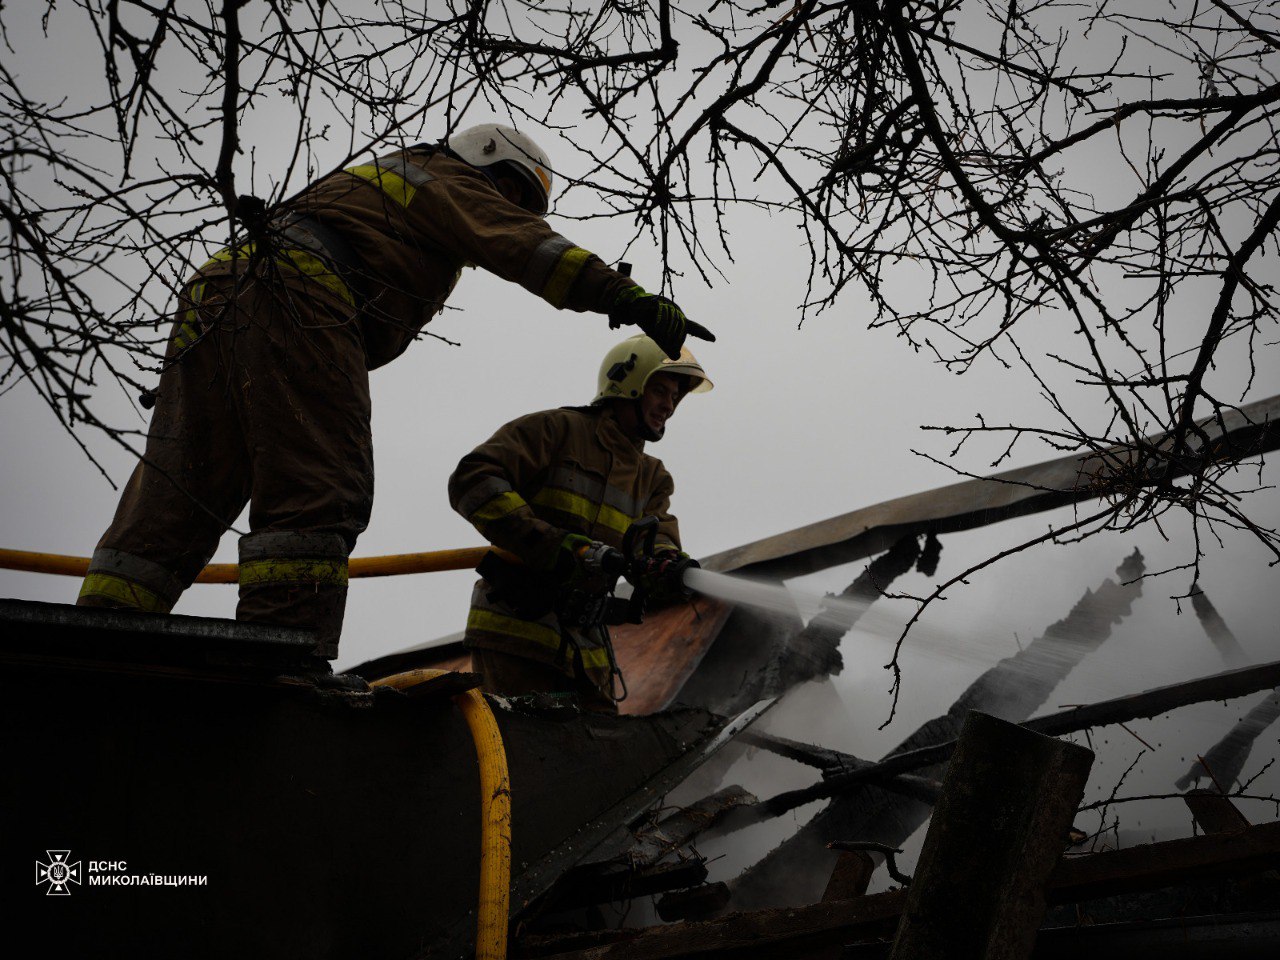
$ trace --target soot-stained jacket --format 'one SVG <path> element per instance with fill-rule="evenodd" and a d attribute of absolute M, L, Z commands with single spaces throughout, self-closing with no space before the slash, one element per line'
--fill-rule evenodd
<path fill-rule="evenodd" d="M 645 516 L 658 517 L 657 549 L 679 549 L 678 524 L 669 507 L 675 483 L 661 461 L 645 453 L 643 441 L 630 439 L 620 426 L 614 402 L 591 407 L 567 407 L 526 415 L 503 426 L 487 441 L 462 459 L 449 482 L 450 503 L 491 543 L 519 557 L 532 571 L 552 569 L 566 533 L 577 533 L 619 548 L 631 523 Z M 590 677 L 603 688 L 610 680 L 609 662 L 601 638 L 583 631 L 565 629 L 553 612 L 534 618 L 519 615 L 510 605 L 490 596 L 491 585 L 480 579 L 474 590 L 464 643 L 551 664 L 572 676 L 575 645 Z"/>
<path fill-rule="evenodd" d="M 247 264 L 285 288 L 342 303 L 359 324 L 369 370 L 398 357 L 444 305 L 465 265 L 473 264 L 520 285 L 557 308 L 605 313 L 631 280 L 604 264 L 598 257 L 555 232 L 544 219 L 504 199 L 484 173 L 435 146 L 422 145 L 395 152 L 326 176 L 274 212 L 263 240 L 219 252 L 200 271 L 189 298 L 198 303 L 200 280 L 245 272 Z M 251 256 L 265 242 L 270 249 Z"/>

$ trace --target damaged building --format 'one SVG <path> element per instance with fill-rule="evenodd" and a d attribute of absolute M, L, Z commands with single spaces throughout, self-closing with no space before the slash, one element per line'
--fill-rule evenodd
<path fill-rule="evenodd" d="M 18 920 L 67 953 L 89 956 L 467 957 L 646 958 L 1077 957 L 1246 957 L 1280 951 L 1280 822 L 1250 820 L 1237 800 L 1251 795 L 1248 778 L 1274 760 L 1280 664 L 1232 633 L 1230 612 L 1200 588 L 1191 606 L 1221 669 L 1179 683 L 1133 687 L 1122 695 L 1064 706 L 1054 691 L 1139 611 L 1147 586 L 1141 551 L 1118 555 L 1081 598 L 1047 618 L 1039 633 L 982 672 L 882 756 L 858 757 L 777 722 L 800 697 L 838 724 L 848 720 L 831 680 L 845 666 L 844 638 L 901 576 L 934 577 L 950 536 L 1099 496 L 1097 458 L 1070 457 L 877 505 L 703 559 L 705 570 L 778 582 L 851 563 L 859 573 L 813 618 L 703 597 L 616 630 L 614 645 L 630 691 L 618 717 L 585 714 L 555 698 L 482 698 L 459 642 L 402 650 L 333 676 L 319 668 L 307 632 L 191 617 L 157 616 L 2 600 L 5 711 L 14 762 L 4 790 L 7 863 L 21 863 L 36 844 L 39 901 Z M 1158 791 L 1187 814 L 1187 836 L 1126 843 L 1104 814 L 1123 797 L 1086 798 L 1098 735 L 1141 739 L 1132 724 L 1209 701 L 1231 703 L 1235 720 L 1188 750 L 1185 773 Z M 1276 447 L 1276 398 L 1208 426 L 1216 456 L 1255 457 Z M 782 837 L 730 876 L 722 876 L 715 852 L 764 824 Z M 764 794 L 737 779 L 746 769 L 782 759 L 804 773 L 802 786 Z"/>

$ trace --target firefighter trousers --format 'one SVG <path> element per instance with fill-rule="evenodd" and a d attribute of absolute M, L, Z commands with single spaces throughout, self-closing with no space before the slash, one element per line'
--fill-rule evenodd
<path fill-rule="evenodd" d="M 249 504 L 248 533 L 240 538 L 240 594 L 236 619 L 311 628 L 318 634 L 320 655 L 335 657 L 346 600 L 348 556 L 368 521 L 374 492 L 367 363 L 354 310 L 334 298 L 313 294 L 304 283 L 245 276 L 192 283 L 181 297 L 144 453 L 123 492 L 112 523 L 98 543 L 78 603 L 167 612 L 212 556 L 220 538 Z"/>

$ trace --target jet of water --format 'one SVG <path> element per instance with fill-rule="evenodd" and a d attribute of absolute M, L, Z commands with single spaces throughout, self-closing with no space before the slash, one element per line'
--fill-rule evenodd
<path fill-rule="evenodd" d="M 823 595 L 792 588 L 779 583 L 762 582 L 698 568 L 690 568 L 685 575 L 684 584 L 694 592 L 735 604 L 787 615 L 797 615 L 809 623 L 816 618 L 832 627 L 856 632 L 861 639 L 875 642 L 887 651 L 899 639 L 907 619 L 891 610 L 872 610 L 870 602 Z M 979 637 L 966 637 L 922 623 L 916 623 L 905 640 L 906 646 L 913 650 L 968 662 L 988 664 L 1009 653 L 1007 640 L 992 632 Z"/>

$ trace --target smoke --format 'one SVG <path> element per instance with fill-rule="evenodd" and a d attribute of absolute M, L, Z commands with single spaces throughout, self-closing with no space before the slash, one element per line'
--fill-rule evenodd
<path fill-rule="evenodd" d="M 982 671 L 1005 659 L 1008 692 L 1044 685 L 1041 712 L 1124 695 L 1225 669 L 1221 655 L 1194 617 L 1170 616 L 1177 608 L 1163 596 L 1149 592 L 1126 623 L 1112 611 L 1048 624 L 1068 610 L 1067 599 L 1088 606 L 1099 589 L 1131 594 L 1132 571 L 1111 571 L 1103 562 L 1065 563 L 1056 558 L 1006 570 L 996 597 L 965 590 L 937 605 L 907 635 L 901 654 L 908 687 L 898 719 L 889 730 L 876 730 L 887 704 L 887 676 L 881 669 L 916 606 L 905 594 L 927 592 L 909 581 L 899 588 L 905 597 L 877 599 L 874 605 L 821 593 L 836 575 L 783 584 L 698 570 L 686 581 L 696 592 L 807 622 L 819 617 L 855 624 L 840 645 L 847 668 L 834 685 L 826 680 L 796 688 L 759 726 L 769 732 L 876 760 L 892 747 L 903 729 L 946 713 L 956 697 Z M 1097 802 L 1113 795 L 1177 792 L 1173 781 L 1248 708 L 1249 701 L 1188 707 L 1161 718 L 1099 729 L 1072 737 L 1096 750 L 1098 758 L 1086 799 Z M 1100 843 L 1121 845 L 1190 833 L 1190 817 L 1182 803 L 1178 799 L 1127 804 L 1081 816 L 1079 826 L 1087 832 L 1106 830 Z M 776 822 L 704 841 L 700 849 L 714 859 L 712 878 L 733 881 L 768 850 L 812 820 L 825 803 L 794 810 Z M 753 749 L 738 751 L 719 783 L 738 783 L 762 798 L 818 780 L 821 771 Z M 823 870 L 818 856 L 805 856 L 801 873 L 793 876 L 781 859 L 774 881 L 801 889 Z M 1276 752 L 1265 734 L 1243 776 L 1254 775 Z M 908 849 L 904 862 L 910 867 L 924 834 L 924 827 L 894 841 Z M 1239 803 L 1253 819 L 1264 813 L 1260 805 Z M 878 869 L 871 890 L 883 889 L 888 881 Z M 1096 634 L 1101 630 L 1115 635 L 1100 650 Z M 1269 793 L 1274 787 L 1259 781 L 1256 788 Z M 1034 645 L 1034 656 L 1016 655 Z"/>
<path fill-rule="evenodd" d="M 909 618 L 909 614 L 863 601 L 810 591 L 778 583 L 693 568 L 686 572 L 685 585 L 696 592 L 732 603 L 780 614 L 799 614 L 801 620 L 808 623 L 819 617 L 833 624 L 843 625 L 848 635 L 845 642 L 861 652 L 856 662 L 866 662 L 882 655 L 887 662 Z M 998 617 L 987 616 L 982 633 L 960 633 L 923 622 L 915 624 L 906 638 L 904 649 L 916 654 L 979 666 L 989 665 L 1008 653 L 1008 637 L 1014 635 L 1013 623 L 1003 624 Z"/>

